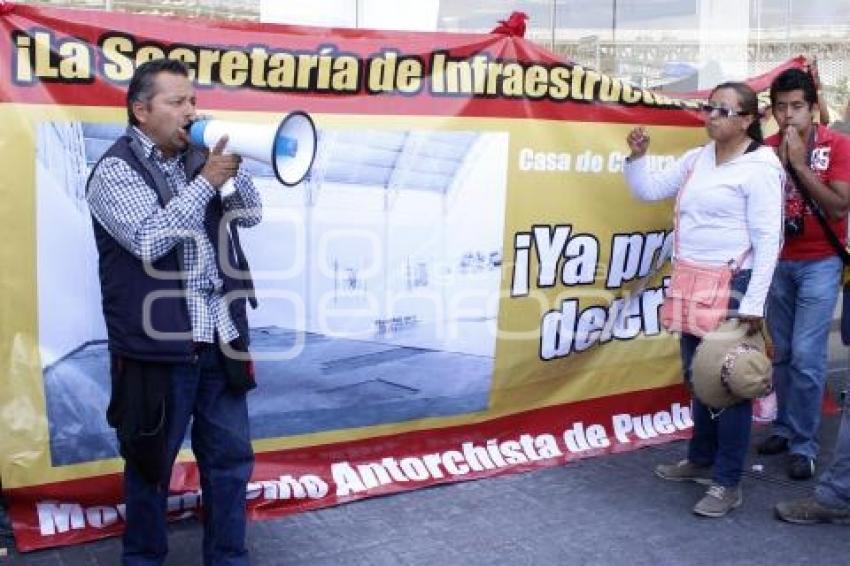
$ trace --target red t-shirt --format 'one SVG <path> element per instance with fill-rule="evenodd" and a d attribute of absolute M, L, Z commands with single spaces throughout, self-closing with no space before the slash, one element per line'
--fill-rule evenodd
<path fill-rule="evenodd" d="M 803 225 L 803 234 L 792 236 L 786 235 L 780 258 L 785 259 L 819 259 L 835 255 L 836 251 L 824 233 L 819 221 L 812 210 L 808 207 L 788 175 L 785 186 L 785 217 L 800 216 L 802 211 Z M 821 125 L 817 125 L 811 160 L 811 168 L 825 184 L 834 181 L 850 182 L 850 138 Z M 847 217 L 838 220 L 828 219 L 829 225 L 842 242 L 846 244 L 847 224 Z M 777 148 L 781 140 L 781 134 L 776 134 L 765 139 L 765 144 Z"/>

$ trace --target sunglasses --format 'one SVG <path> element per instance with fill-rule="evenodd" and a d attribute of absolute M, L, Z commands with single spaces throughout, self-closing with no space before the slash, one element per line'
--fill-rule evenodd
<path fill-rule="evenodd" d="M 699 110 L 704 114 L 710 117 L 716 117 L 725 118 L 748 115 L 747 112 L 733 110 L 725 107 L 708 104 L 702 104 Z"/>

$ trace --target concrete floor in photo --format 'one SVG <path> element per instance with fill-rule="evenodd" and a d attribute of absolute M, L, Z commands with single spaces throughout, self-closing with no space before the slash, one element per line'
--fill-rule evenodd
<path fill-rule="evenodd" d="M 258 389 L 248 395 L 252 438 L 260 439 L 482 411 L 488 406 L 493 365 L 493 357 L 396 345 L 390 337 L 381 342 L 342 339 L 272 327 L 252 329 L 252 348 L 259 360 L 256 365 Z M 109 359 L 105 343 L 93 343 L 85 346 L 48 368 L 44 377 L 53 465 L 62 465 L 114 457 L 118 454 L 114 431 L 106 424 L 105 413 L 109 397 Z M 261 360 L 266 354 L 288 350 L 296 341 L 303 344 L 301 353 L 292 359 Z"/>

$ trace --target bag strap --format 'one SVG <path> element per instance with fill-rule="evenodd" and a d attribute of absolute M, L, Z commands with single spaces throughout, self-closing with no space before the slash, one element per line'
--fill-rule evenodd
<path fill-rule="evenodd" d="M 255 287 L 246 256 L 241 245 L 238 228 L 234 219 L 229 225 L 231 238 L 233 245 L 238 267 L 245 275 L 243 283 L 247 292 L 247 300 L 252 309 L 257 309 L 258 303 Z"/>
<path fill-rule="evenodd" d="M 845 265 L 850 265 L 850 254 L 830 226 L 821 207 L 817 203 L 810 194 L 808 190 L 803 184 L 793 167 L 785 166 L 786 170 L 795 186 L 803 198 L 807 206 L 812 210 L 820 225 L 827 239 L 833 247 Z M 812 159 L 812 155 L 816 140 L 816 128 L 813 124 L 813 130 L 810 135 L 807 145 L 807 166 L 811 169 Z"/>
<path fill-rule="evenodd" d="M 677 192 L 674 207 L 673 225 L 674 235 L 674 243 L 673 258 L 679 257 L 679 229 L 680 203 L 682 196 L 692 177 L 697 162 L 707 146 L 703 146 L 703 148 L 696 156 L 691 163 L 681 188 Z"/>
<path fill-rule="evenodd" d="M 683 194 L 691 179 L 698 160 L 711 144 L 706 144 L 701 150 L 691 164 L 684 181 L 676 196 L 674 211 L 674 242 L 673 259 L 679 257 L 679 231 L 680 201 Z M 733 259 L 729 261 L 730 268 L 735 272 L 742 266 L 744 261 L 752 251 L 752 246 L 751 246 L 741 254 L 737 259 Z M 752 144 L 749 145 L 747 151 L 751 151 Z"/>

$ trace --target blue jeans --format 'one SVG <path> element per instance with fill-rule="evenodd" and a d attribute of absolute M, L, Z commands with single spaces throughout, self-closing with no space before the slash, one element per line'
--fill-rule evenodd
<path fill-rule="evenodd" d="M 713 483 L 726 487 L 735 487 L 740 482 L 749 445 L 752 417 L 752 403 L 748 400 L 737 403 L 723 409 L 718 413 L 710 409 L 693 395 L 692 408 L 694 425 L 693 432 L 688 448 L 688 460 L 696 465 L 705 466 L 713 466 Z M 680 349 L 685 379 L 690 387 L 691 377 L 691 366 L 697 347 L 701 341 L 699 337 L 683 333 L 680 339 Z M 751 270 L 741 270 L 733 276 L 731 283 L 731 293 L 729 309 L 733 314 L 737 309 L 741 297 L 746 290 L 751 274 Z"/>
<path fill-rule="evenodd" d="M 816 458 L 819 447 L 817 439 L 825 383 L 828 354 L 828 335 L 838 295 L 842 261 L 838 256 L 817 260 L 780 260 L 777 265 L 769 294 L 767 318 L 775 349 L 773 375 L 778 405 L 777 416 L 773 426 L 773 433 L 788 439 L 791 453 Z"/>
<path fill-rule="evenodd" d="M 829 467 L 821 476 L 815 491 L 815 498 L 824 505 L 835 508 L 850 509 L 850 395 L 845 400 L 845 404 L 832 462 Z"/>
<path fill-rule="evenodd" d="M 176 364 L 171 375 L 171 396 L 167 411 L 167 440 L 169 453 L 168 466 L 170 470 L 184 438 L 191 416 L 192 420 L 191 439 L 200 473 L 203 502 L 203 560 L 205 565 L 248 565 L 248 556 L 245 543 L 246 503 L 246 486 L 253 468 L 253 453 L 250 441 L 248 413 L 245 394 L 237 395 L 228 391 L 217 347 L 203 349 L 196 364 Z M 126 566 L 163 564 L 168 550 L 166 516 L 169 473 L 161 486 L 147 483 L 131 466 L 125 466 L 124 487 L 126 506 L 126 527 L 124 535 L 122 564 Z"/>

